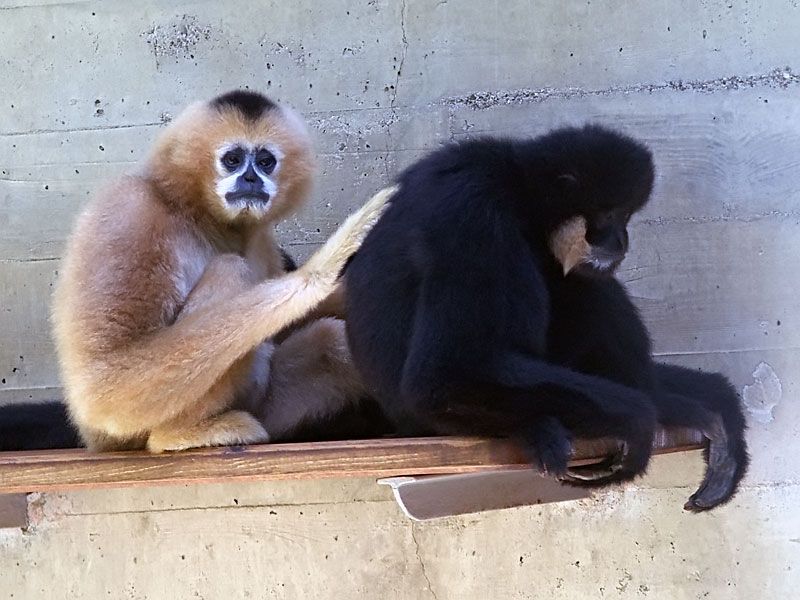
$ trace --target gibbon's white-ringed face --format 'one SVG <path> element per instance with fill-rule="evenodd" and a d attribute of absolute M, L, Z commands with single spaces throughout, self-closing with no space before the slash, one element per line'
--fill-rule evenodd
<path fill-rule="evenodd" d="M 215 151 L 215 166 L 217 175 L 215 189 L 225 212 L 231 220 L 246 216 L 255 219 L 260 219 L 267 214 L 278 191 L 278 174 L 283 154 L 277 146 L 270 144 L 261 144 L 238 140 L 224 143 Z"/>

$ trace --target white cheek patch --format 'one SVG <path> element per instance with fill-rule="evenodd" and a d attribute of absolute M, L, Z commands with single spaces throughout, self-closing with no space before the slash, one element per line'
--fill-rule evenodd
<path fill-rule="evenodd" d="M 278 187 L 276 183 L 269 177 L 263 174 L 259 171 L 256 171 L 258 175 L 262 182 L 264 191 L 270 195 L 270 197 L 274 197 L 278 191 Z"/>
<path fill-rule="evenodd" d="M 608 258 L 591 255 L 587 262 L 594 268 L 601 271 L 605 271 L 610 269 L 615 266 L 616 262 L 615 260 Z"/>
<path fill-rule="evenodd" d="M 225 201 L 225 195 L 233 191 L 234 191 L 238 177 L 240 176 L 242 170 L 230 174 L 217 181 L 215 188 L 217 194 L 221 200 Z"/>

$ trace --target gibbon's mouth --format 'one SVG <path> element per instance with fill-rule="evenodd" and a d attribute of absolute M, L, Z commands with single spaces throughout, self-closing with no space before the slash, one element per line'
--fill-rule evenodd
<path fill-rule="evenodd" d="M 225 197 L 228 202 L 232 204 L 263 205 L 270 203 L 270 195 L 265 192 L 228 192 Z"/>
<path fill-rule="evenodd" d="M 623 259 L 624 255 L 600 253 L 593 252 L 583 261 L 576 266 L 575 270 L 579 273 L 585 275 L 608 276 L 612 276 Z"/>

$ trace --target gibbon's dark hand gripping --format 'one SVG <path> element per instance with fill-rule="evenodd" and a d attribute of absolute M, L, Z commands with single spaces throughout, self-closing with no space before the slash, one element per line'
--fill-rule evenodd
<path fill-rule="evenodd" d="M 540 469 L 576 485 L 596 486 L 633 479 L 647 469 L 655 425 L 697 427 L 710 439 L 705 477 L 685 508 L 697 511 L 713 508 L 731 498 L 748 465 L 742 411 L 735 391 L 723 376 L 654 363 L 647 331 L 623 286 L 612 276 L 628 248 L 627 222 L 648 200 L 655 175 L 650 152 L 638 142 L 599 126 L 563 129 L 529 140 L 481 139 L 440 148 L 407 169 L 398 179 L 399 190 L 346 269 L 348 339 L 357 368 L 376 391 L 386 415 L 406 434 L 472 434 L 515 437 L 528 446 Z M 620 452 L 603 464 L 569 469 L 572 436 L 588 438 L 610 436 L 620 439 Z"/>

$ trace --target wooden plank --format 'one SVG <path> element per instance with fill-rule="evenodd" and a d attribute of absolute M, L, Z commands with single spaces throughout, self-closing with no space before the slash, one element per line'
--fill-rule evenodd
<path fill-rule="evenodd" d="M 81 450 L 14 452 L 0 453 L 0 494 L 40 491 L 57 491 L 85 488 L 216 482 L 224 480 L 276 480 L 339 477 L 381 477 L 462 473 L 528 468 L 528 461 L 519 447 L 509 441 L 459 437 L 437 437 L 433 438 L 389 438 L 374 440 L 262 445 L 200 449 L 171 454 L 154 455 L 141 452 L 125 452 L 97 454 Z M 687 430 L 660 431 L 654 442 L 655 453 L 663 453 L 701 448 L 703 439 L 699 433 Z M 613 450 L 614 444 L 610 440 L 579 441 L 575 448 L 573 464 L 585 464 L 597 461 Z"/>

